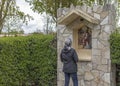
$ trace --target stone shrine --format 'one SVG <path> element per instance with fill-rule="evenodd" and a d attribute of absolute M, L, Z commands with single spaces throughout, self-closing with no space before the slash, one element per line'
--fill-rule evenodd
<path fill-rule="evenodd" d="M 110 56 L 110 50 L 109 39 L 110 35 L 115 29 L 115 19 L 116 13 L 115 8 L 113 5 L 109 4 L 107 4 L 103 6 L 99 5 L 95 5 L 91 7 L 88 6 L 84 4 L 85 5 L 74 7 L 72 4 L 70 8 L 59 8 L 57 14 L 57 18 L 58 22 L 57 27 L 57 49 L 58 59 L 57 64 L 58 62 L 57 71 L 57 86 L 64 86 L 64 74 L 62 71 L 62 65 L 63 65 L 60 60 L 60 54 L 61 50 L 64 46 L 64 42 L 67 37 L 68 37 L 72 38 L 73 44 L 72 42 L 72 47 L 76 50 L 79 58 L 78 67 L 78 80 L 79 86 L 115 86 L 115 81 L 113 77 L 111 61 Z M 71 80 L 70 82 L 70 86 L 73 86 Z"/>

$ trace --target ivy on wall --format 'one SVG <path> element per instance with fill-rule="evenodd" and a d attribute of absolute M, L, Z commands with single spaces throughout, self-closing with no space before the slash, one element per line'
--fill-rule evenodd
<path fill-rule="evenodd" d="M 53 40 L 53 36 L 49 35 L 31 35 L 33 36 L 19 37 L 8 37 L 0 38 L 0 86 L 56 86 L 56 81 L 57 59 L 56 50 L 51 44 L 51 40 Z"/>
<path fill-rule="evenodd" d="M 110 39 L 110 51 L 112 63 L 120 64 L 120 36 L 119 32 L 115 32 L 111 34 Z"/>

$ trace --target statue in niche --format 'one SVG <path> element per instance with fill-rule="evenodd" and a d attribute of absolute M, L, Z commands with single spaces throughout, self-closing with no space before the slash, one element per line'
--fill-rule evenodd
<path fill-rule="evenodd" d="M 92 44 L 91 39 L 92 41 L 91 37 L 92 33 L 91 34 L 91 29 L 85 26 L 85 27 L 80 28 L 78 31 L 78 47 L 81 49 L 91 49 L 92 47 L 92 45 L 91 42 Z"/>

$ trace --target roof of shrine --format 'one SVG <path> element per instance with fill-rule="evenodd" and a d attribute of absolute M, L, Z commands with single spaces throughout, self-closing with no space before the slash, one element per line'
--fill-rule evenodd
<path fill-rule="evenodd" d="M 99 24 L 99 20 L 91 16 L 85 12 L 78 9 L 74 9 L 72 10 L 66 14 L 66 15 L 59 18 L 58 20 L 58 24 L 64 25 L 68 25 L 69 24 L 76 19 L 78 19 L 80 16 L 83 20 L 84 19 L 94 24 Z"/>

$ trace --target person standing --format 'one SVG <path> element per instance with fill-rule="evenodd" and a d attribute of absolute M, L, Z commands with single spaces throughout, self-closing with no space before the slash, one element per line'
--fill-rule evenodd
<path fill-rule="evenodd" d="M 63 70 L 65 77 L 65 82 L 64 86 L 69 86 L 70 77 L 72 77 L 73 84 L 74 86 L 78 86 L 77 70 L 78 55 L 77 54 L 75 50 L 76 49 L 71 48 L 72 42 L 73 41 L 69 38 L 68 37 L 65 41 L 65 43 L 64 47 L 61 52 L 60 55 L 61 62 L 63 63 Z"/>

